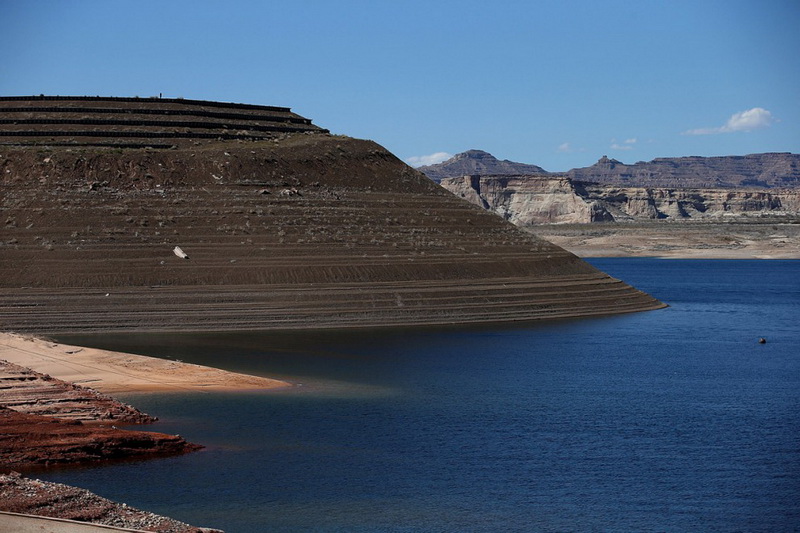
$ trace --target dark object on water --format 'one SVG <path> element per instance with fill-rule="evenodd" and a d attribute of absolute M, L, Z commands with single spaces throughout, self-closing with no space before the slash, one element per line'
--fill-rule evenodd
<path fill-rule="evenodd" d="M 761 344 L 765 344 L 767 342 L 765 338 L 761 337 L 763 338 L 760 338 L 758 342 Z"/>

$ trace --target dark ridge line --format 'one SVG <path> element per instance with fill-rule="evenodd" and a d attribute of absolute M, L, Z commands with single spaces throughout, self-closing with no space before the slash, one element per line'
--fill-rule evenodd
<path fill-rule="evenodd" d="M 232 140 L 241 139 L 264 140 L 270 139 L 272 137 L 242 134 L 230 134 L 224 133 L 216 134 L 212 133 L 152 132 L 135 131 L 131 132 L 111 131 L 0 131 L 0 138 L 5 137 L 111 137 L 122 138 L 126 137 L 137 138 L 156 138 L 215 139 Z M 329 133 L 329 130 L 303 130 L 295 128 L 275 127 L 270 131 L 278 133 Z"/>
<path fill-rule="evenodd" d="M 238 109 L 255 109 L 282 112 L 291 112 L 291 108 L 284 107 L 211 101 L 176 98 L 147 97 L 143 98 L 135 97 L 116 97 L 94 96 L 60 96 L 33 95 L 29 96 L 0 96 L 0 101 L 101 101 L 135 103 L 146 102 L 158 102 L 189 105 Z"/>
<path fill-rule="evenodd" d="M 311 125 L 312 120 L 298 117 L 285 117 L 274 115 L 255 115 L 235 113 L 219 113 L 204 111 L 165 109 L 127 109 L 75 107 L 76 108 L 50 107 L 4 107 L 0 109 L 0 113 L 79 113 L 147 115 L 192 116 L 211 118 L 217 118 L 239 120 L 274 122 L 286 122 Z"/>
<path fill-rule="evenodd" d="M 54 147 L 97 147 L 116 148 L 139 149 L 145 148 L 164 149 L 172 149 L 178 146 L 171 144 L 147 143 L 90 143 L 86 142 L 80 143 L 36 141 L 32 141 L 27 143 L 19 142 L 20 143 L 0 142 L 0 146 L 15 147 L 39 147 L 43 148 Z"/>
<path fill-rule="evenodd" d="M 279 126 L 226 123 L 202 122 L 170 121 L 138 120 L 88 119 L 0 119 L 0 124 L 17 125 L 32 125 L 36 124 L 51 125 L 125 126 L 154 127 L 166 127 L 214 129 L 245 130 L 264 132 L 275 131 L 275 128 L 285 128 L 285 126 Z M 294 128 L 288 128 L 292 131 L 315 131 L 317 126 L 307 128 L 302 127 Z"/>

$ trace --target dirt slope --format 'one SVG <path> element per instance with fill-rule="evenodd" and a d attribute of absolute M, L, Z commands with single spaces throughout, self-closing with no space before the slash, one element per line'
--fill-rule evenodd
<path fill-rule="evenodd" d="M 375 143 L 322 133 L 277 133 L 267 140 L 196 141 L 169 149 L 80 146 L 0 146 L 0 228 L 0 329 L 39 332 L 104 331 L 135 328 L 159 330 L 301 328 L 506 321 L 638 311 L 660 307 L 661 303 L 599 272 L 563 249 L 521 231 L 499 217 L 455 197 Z M 189 256 L 184 260 L 172 252 L 177 245 Z"/>

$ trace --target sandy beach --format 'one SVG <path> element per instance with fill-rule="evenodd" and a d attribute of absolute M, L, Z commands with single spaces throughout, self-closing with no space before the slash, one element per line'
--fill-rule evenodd
<path fill-rule="evenodd" d="M 0 359 L 76 384 L 90 387 L 104 393 L 165 392 L 260 390 L 288 387 L 289 383 L 273 379 L 230 372 L 214 368 L 150 357 L 61 344 L 34 337 L 10 333 L 0 333 Z"/>

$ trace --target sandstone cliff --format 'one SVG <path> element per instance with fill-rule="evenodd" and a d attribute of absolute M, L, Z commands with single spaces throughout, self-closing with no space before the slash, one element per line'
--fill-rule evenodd
<path fill-rule="evenodd" d="M 772 189 L 768 190 L 719 188 L 715 189 L 623 187 L 575 182 L 567 177 L 549 174 L 542 176 L 469 176 L 443 179 L 441 185 L 458 196 L 497 213 L 518 226 L 558 223 L 586 223 L 602 221 L 628 221 L 644 219 L 669 219 L 673 220 L 694 219 L 723 219 L 739 216 L 795 216 L 800 214 L 800 189 Z"/>
<path fill-rule="evenodd" d="M 576 223 L 593 221 L 608 214 L 595 202 L 589 201 L 580 194 L 572 181 L 565 177 L 535 176 L 465 176 L 460 178 L 447 178 L 442 180 L 441 184 L 444 188 L 473 203 L 495 212 L 516 225 L 523 226 L 545 223 Z"/>

